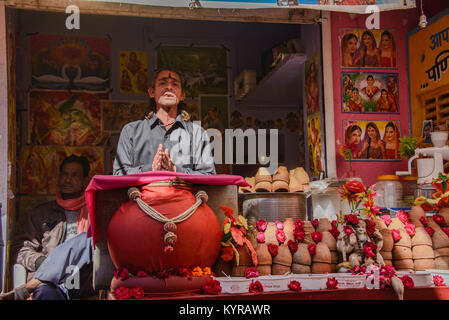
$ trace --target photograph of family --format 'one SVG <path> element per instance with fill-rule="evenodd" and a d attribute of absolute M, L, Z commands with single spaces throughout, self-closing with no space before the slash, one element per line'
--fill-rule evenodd
<path fill-rule="evenodd" d="M 371 30 L 365 29 L 339 29 L 341 67 L 354 68 L 397 68 L 397 55 L 395 43 L 395 32 L 390 30 L 382 29 L 375 29 Z"/>
<path fill-rule="evenodd" d="M 400 147 L 400 121 L 385 121 L 353 120 L 343 120 L 343 129 L 345 145 L 349 146 L 353 151 L 353 160 L 401 160 L 399 147 Z"/>
<path fill-rule="evenodd" d="M 353 73 L 347 72 L 341 74 L 342 88 L 342 112 L 361 113 L 399 113 L 398 96 L 398 81 L 397 74 L 381 73 Z"/>

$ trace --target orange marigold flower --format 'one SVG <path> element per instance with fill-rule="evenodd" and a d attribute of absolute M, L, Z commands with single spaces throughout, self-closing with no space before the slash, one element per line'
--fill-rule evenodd
<path fill-rule="evenodd" d="M 204 267 L 202 271 L 204 275 L 211 275 L 211 271 L 210 267 Z"/>
<path fill-rule="evenodd" d="M 195 276 L 199 277 L 203 275 L 203 271 L 202 271 L 201 267 L 198 266 L 196 267 L 192 270 L 192 275 Z"/>

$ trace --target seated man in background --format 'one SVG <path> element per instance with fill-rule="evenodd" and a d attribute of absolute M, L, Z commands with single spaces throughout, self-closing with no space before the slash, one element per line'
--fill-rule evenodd
<path fill-rule="evenodd" d="M 92 286 L 92 249 L 91 238 L 86 238 L 90 225 L 84 194 L 85 189 L 89 181 L 88 177 L 90 169 L 89 161 L 85 157 L 72 155 L 62 162 L 59 169 L 58 187 L 59 191 L 55 200 L 39 205 L 28 213 L 27 222 L 14 242 L 18 249 L 17 262 L 25 267 L 28 273 L 26 284 L 0 296 L 0 300 L 11 299 L 26 299 L 33 293 L 33 300 L 63 300 L 73 297 L 89 296 L 94 293 Z M 72 287 L 66 285 L 68 278 L 76 280 Z"/>

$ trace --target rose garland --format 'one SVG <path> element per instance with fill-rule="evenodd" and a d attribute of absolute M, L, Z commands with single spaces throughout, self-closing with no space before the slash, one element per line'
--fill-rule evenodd
<path fill-rule="evenodd" d="M 144 270 L 138 270 L 135 277 L 150 277 L 162 279 L 168 278 L 171 275 L 185 277 L 191 279 L 193 276 L 198 277 L 212 275 L 214 275 L 210 267 L 202 267 L 198 266 L 192 269 L 183 267 L 177 268 L 171 268 L 167 270 L 152 272 L 154 273 L 149 273 Z M 114 278 L 119 279 L 123 281 L 135 276 L 129 272 L 127 268 L 117 268 L 114 272 Z"/>

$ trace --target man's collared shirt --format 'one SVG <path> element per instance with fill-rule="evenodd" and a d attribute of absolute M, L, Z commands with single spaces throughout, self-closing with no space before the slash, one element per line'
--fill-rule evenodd
<path fill-rule="evenodd" d="M 113 166 L 113 175 L 123 175 L 151 171 L 153 160 L 157 152 L 159 145 L 162 144 L 163 150 L 168 149 L 172 160 L 176 167 L 177 172 L 196 174 L 215 174 L 215 168 L 210 145 L 209 138 L 205 130 L 199 125 L 195 123 L 184 121 L 179 114 L 170 129 L 166 130 L 165 126 L 155 114 L 151 118 L 132 122 L 125 125 L 121 132 L 117 148 L 117 152 Z"/>

